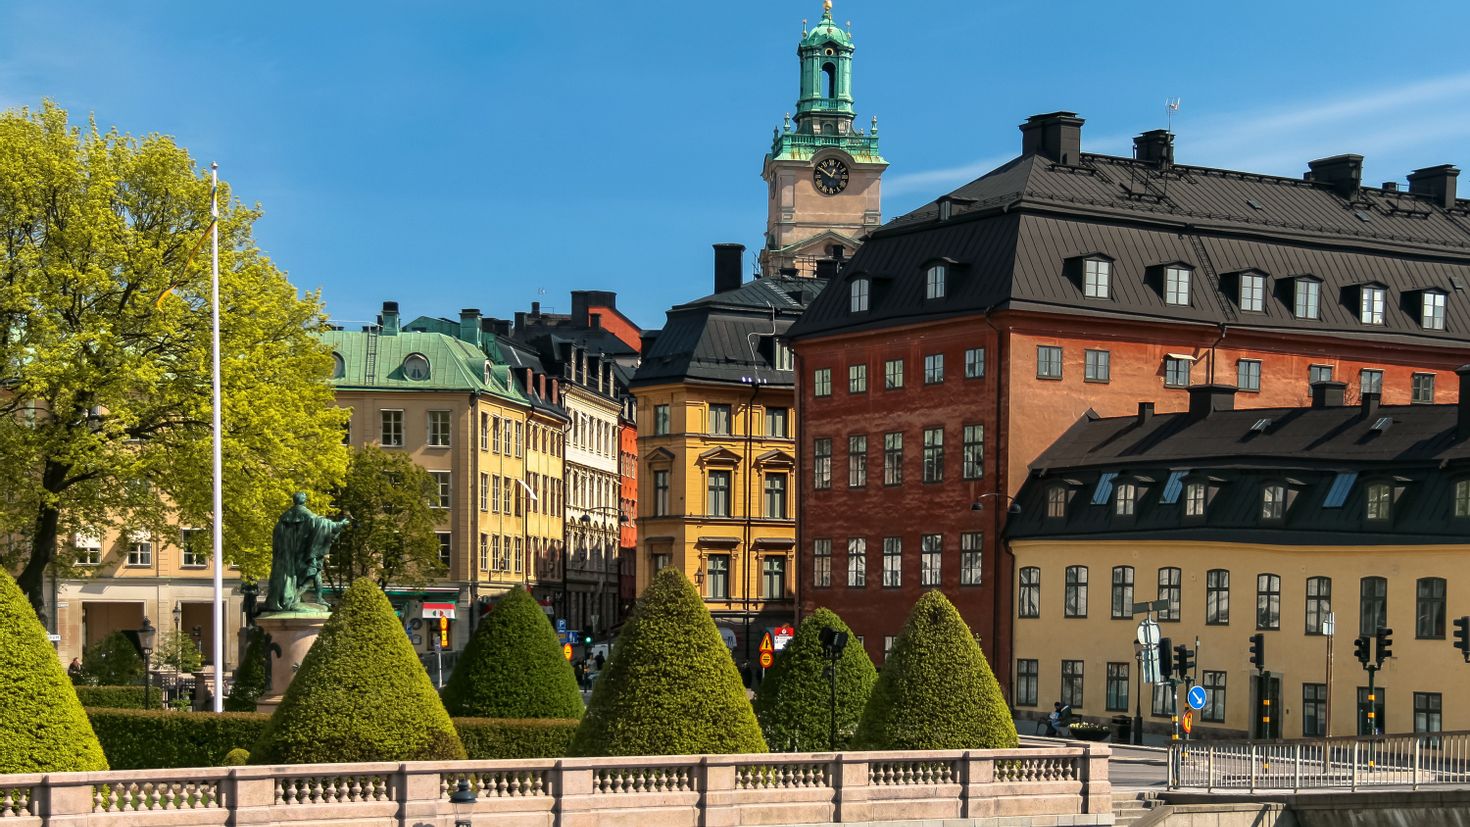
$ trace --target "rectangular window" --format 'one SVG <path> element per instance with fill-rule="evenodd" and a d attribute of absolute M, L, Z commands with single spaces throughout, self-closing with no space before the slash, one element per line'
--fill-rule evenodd
<path fill-rule="evenodd" d="M 654 553 L 652 556 L 652 564 L 653 572 L 656 573 L 668 567 L 672 564 L 672 553 Z"/>
<path fill-rule="evenodd" d="M 1284 486 L 1275 484 L 1269 484 L 1262 487 L 1262 499 L 1261 516 L 1263 520 L 1280 520 L 1284 517 L 1286 490 Z"/>
<path fill-rule="evenodd" d="M 404 445 L 403 410 L 381 410 L 380 415 L 380 445 L 386 447 L 400 447 Z"/>
<path fill-rule="evenodd" d="M 942 573 L 942 535 L 934 534 L 926 534 L 921 537 L 921 557 L 920 586 L 940 586 Z"/>
<path fill-rule="evenodd" d="M 1229 589 L 1229 571 L 1216 569 L 1207 572 L 1206 597 L 1206 625 L 1228 625 L 1230 620 Z"/>
<path fill-rule="evenodd" d="M 1384 315 L 1386 300 L 1386 290 L 1380 287 L 1363 286 L 1360 293 L 1360 320 L 1363 324 L 1380 325 L 1384 324 Z"/>
<path fill-rule="evenodd" d="M 822 368 L 814 370 L 813 375 L 813 392 L 815 397 L 831 397 L 831 368 Z"/>
<path fill-rule="evenodd" d="M 1421 313 L 1421 325 L 1424 329 L 1445 330 L 1446 294 L 1439 292 L 1429 291 L 1422 294 Z"/>
<path fill-rule="evenodd" d="M 986 365 L 985 352 L 984 348 L 970 348 L 965 351 L 965 379 L 984 378 Z"/>
<path fill-rule="evenodd" d="M 502 429 L 503 429 L 501 446 L 503 455 L 511 455 L 513 452 L 513 427 L 511 419 L 502 419 Z"/>
<path fill-rule="evenodd" d="M 1333 380 L 1334 370 L 1333 366 L 1327 365 L 1309 365 L 1309 385 Z"/>
<path fill-rule="evenodd" d="M 1053 485 L 1047 489 L 1047 506 L 1046 517 L 1052 519 L 1060 519 L 1065 517 L 1068 494 L 1067 489 L 1061 485 Z"/>
<path fill-rule="evenodd" d="M 943 481 L 944 471 L 943 427 L 923 429 L 923 481 L 928 484 Z"/>
<path fill-rule="evenodd" d="M 501 497 L 501 486 L 502 478 L 496 474 L 491 480 L 491 490 L 490 509 L 492 513 L 499 513 L 501 509 L 500 507 Z"/>
<path fill-rule="evenodd" d="M 1411 402 L 1417 404 L 1430 404 L 1434 403 L 1435 379 L 1435 374 L 1414 373 L 1412 377 L 1412 383 Z"/>
<path fill-rule="evenodd" d="M 1062 378 L 1062 348 L 1058 346 L 1044 346 L 1037 347 L 1037 369 L 1036 374 L 1038 378 L 1058 379 Z"/>
<path fill-rule="evenodd" d="M 788 372 L 793 370 L 793 353 L 789 345 L 783 342 L 776 342 L 774 346 L 775 368 L 777 371 Z"/>
<path fill-rule="evenodd" d="M 1205 508 L 1205 496 L 1206 492 L 1204 483 L 1189 483 L 1185 489 L 1185 516 L 1194 517 L 1204 516 Z"/>
<path fill-rule="evenodd" d="M 1087 614 L 1088 595 L 1087 591 L 1088 581 L 1088 569 L 1084 566 L 1070 566 L 1065 569 L 1064 598 L 1064 616 L 1074 618 L 1085 618 Z"/>
<path fill-rule="evenodd" d="M 1110 352 L 1105 350 L 1090 350 L 1085 350 L 1084 373 L 1084 381 L 1105 383 L 1110 381 Z"/>
<path fill-rule="evenodd" d="M 450 412 L 443 410 L 432 410 L 427 412 L 427 426 L 428 440 L 427 444 L 431 447 L 448 447 L 450 443 Z"/>
<path fill-rule="evenodd" d="M 1378 628 L 1387 626 L 1387 580 L 1381 577 L 1372 576 L 1362 578 L 1360 582 L 1360 635 L 1373 636 Z"/>
<path fill-rule="evenodd" d="M 890 656 L 896 642 L 897 638 L 896 636 L 884 636 L 883 649 L 883 657 L 885 664 L 888 657 Z"/>
<path fill-rule="evenodd" d="M 981 585 L 983 577 L 983 534 L 978 532 L 966 532 L 961 534 L 960 544 L 960 585 Z"/>
<path fill-rule="evenodd" d="M 855 279 L 850 286 L 850 312 L 866 312 L 869 307 L 869 284 L 867 279 Z"/>
<path fill-rule="evenodd" d="M 855 435 L 849 437 L 848 455 L 849 459 L 849 487 L 854 488 L 865 487 L 867 478 L 867 454 L 868 448 L 866 435 Z"/>
<path fill-rule="evenodd" d="M 1023 567 L 1019 573 L 1019 586 L 1017 598 L 1018 617 L 1025 618 L 1039 618 L 1040 576 L 1040 569 L 1036 567 Z"/>
<path fill-rule="evenodd" d="M 1454 516 L 1458 518 L 1470 517 L 1470 481 L 1463 480 L 1455 482 L 1454 493 Z"/>
<path fill-rule="evenodd" d="M 813 543 L 813 586 L 819 588 L 827 588 L 831 586 L 832 564 L 832 543 L 830 539 L 815 539 Z"/>
<path fill-rule="evenodd" d="M 883 542 L 883 553 L 882 560 L 883 566 L 882 583 L 883 587 L 900 587 L 902 582 L 902 553 L 901 538 L 895 537 L 884 537 Z"/>
<path fill-rule="evenodd" d="M 899 359 L 885 361 L 884 370 L 885 389 L 889 390 L 902 388 L 904 383 L 904 368 L 903 360 Z"/>
<path fill-rule="evenodd" d="M 1201 711 L 1201 721 L 1223 723 L 1226 718 L 1226 671 L 1203 671 L 1201 675 L 1201 684 L 1206 693 L 1206 705 Z"/>
<path fill-rule="evenodd" d="M 1130 619 L 1133 615 L 1132 608 L 1134 601 L 1134 569 L 1130 566 L 1117 566 L 1112 569 L 1111 598 L 1111 607 L 1110 618 L 1115 619 Z"/>
<path fill-rule="evenodd" d="M 1376 521 L 1388 520 L 1391 515 L 1392 490 L 1389 485 L 1381 483 L 1367 485 L 1366 490 L 1365 503 L 1366 519 Z"/>
<path fill-rule="evenodd" d="M 1362 369 L 1359 377 L 1360 385 L 1360 393 L 1382 393 L 1383 370 L 1378 369 Z"/>
<path fill-rule="evenodd" d="M 1446 579 L 1427 576 L 1418 580 L 1416 586 L 1416 639 L 1443 639 L 1445 635 L 1446 601 Z"/>
<path fill-rule="evenodd" d="M 654 516 L 666 516 L 670 514 L 670 470 L 658 470 L 653 473 L 654 489 Z"/>
<path fill-rule="evenodd" d="M 1189 387 L 1191 376 L 1192 360 L 1174 357 L 1166 357 L 1164 383 L 1166 387 Z"/>
<path fill-rule="evenodd" d="M 654 435 L 666 435 L 670 433 L 671 422 L 670 421 L 670 406 L 667 404 L 654 405 Z"/>
<path fill-rule="evenodd" d="M 1239 285 L 1239 302 L 1242 310 L 1253 312 L 1262 312 L 1264 308 L 1265 286 L 1265 276 L 1247 273 L 1240 276 Z"/>
<path fill-rule="evenodd" d="M 492 418 L 491 436 L 492 434 L 492 452 L 498 454 L 502 451 L 500 447 L 502 435 L 501 430 L 501 420 L 497 415 Z"/>
<path fill-rule="evenodd" d="M 786 557 L 776 555 L 768 555 L 762 559 L 762 598 L 768 600 L 784 600 L 786 595 L 785 588 L 785 579 Z"/>
<path fill-rule="evenodd" d="M 831 488 L 832 439 L 828 438 L 814 439 L 813 457 L 814 456 L 813 470 L 814 488 L 819 489 L 826 489 Z"/>
<path fill-rule="evenodd" d="M 208 565 L 211 549 L 210 539 L 206 537 L 206 532 L 199 529 L 182 529 L 181 534 L 181 566 L 187 568 L 201 568 Z"/>
<path fill-rule="evenodd" d="M 789 438 L 788 424 L 789 420 L 789 410 L 784 407 L 767 407 L 766 412 L 766 436 L 774 438 Z"/>
<path fill-rule="evenodd" d="M 1111 263 L 1105 260 L 1097 259 L 1087 259 L 1083 261 L 1084 289 L 1084 295 L 1088 298 L 1096 298 L 1105 299 L 1110 298 L 1110 277 Z"/>
<path fill-rule="evenodd" d="M 1034 659 L 1018 659 L 1016 671 L 1016 706 L 1036 706 L 1038 702 L 1038 682 L 1039 662 Z"/>
<path fill-rule="evenodd" d="M 1309 635 L 1324 635 L 1324 625 L 1331 611 L 1331 578 L 1318 576 L 1308 578 L 1306 582 L 1305 633 Z"/>
<path fill-rule="evenodd" d="M 1191 271 L 1185 268 L 1177 267 L 1170 267 L 1165 269 L 1165 302 L 1170 305 L 1187 306 L 1191 304 L 1190 291 L 1190 281 Z"/>
<path fill-rule="evenodd" d="M 1442 693 L 1413 692 L 1414 733 L 1429 733 L 1442 731 Z"/>
<path fill-rule="evenodd" d="M 1131 516 L 1135 514 L 1137 495 L 1137 486 L 1129 481 L 1117 484 L 1115 496 L 1115 513 L 1120 516 Z"/>
<path fill-rule="evenodd" d="M 151 535 L 146 532 L 131 532 L 129 541 L 127 566 L 152 566 L 153 545 L 151 539 Z"/>
<path fill-rule="evenodd" d="M 783 473 L 770 473 L 765 476 L 764 490 L 765 498 L 765 517 L 772 519 L 787 519 L 788 515 L 787 502 L 787 475 Z"/>
<path fill-rule="evenodd" d="M 926 299 L 931 300 L 944 298 L 946 289 L 946 275 L 947 269 L 943 264 L 930 266 L 926 272 Z"/>
<path fill-rule="evenodd" d="M 523 430 L 523 422 L 514 422 L 515 444 L 515 450 L 514 455 L 520 458 L 523 454 L 523 441 L 524 437 Z"/>
<path fill-rule="evenodd" d="M 707 515 L 714 517 L 730 517 L 730 497 L 732 472 L 725 470 L 709 471 L 707 487 Z"/>
<path fill-rule="evenodd" d="M 1078 708 L 1083 707 L 1084 697 L 1084 662 L 1080 660 L 1062 660 L 1061 665 L 1061 686 L 1060 699 L 1063 704 Z"/>
<path fill-rule="evenodd" d="M 1257 581 L 1257 597 L 1256 630 L 1278 630 L 1280 626 L 1280 577 L 1273 574 L 1259 574 Z"/>
<path fill-rule="evenodd" d="M 935 384 L 944 382 L 944 358 L 943 354 L 932 354 L 924 356 L 924 384 Z"/>
<path fill-rule="evenodd" d="M 853 394 L 864 393 L 867 391 L 867 364 L 855 364 L 849 366 L 849 392 Z"/>
<path fill-rule="evenodd" d="M 480 415 L 480 450 L 484 451 L 488 451 L 490 446 L 490 418 L 488 414 L 482 412 Z"/>
<path fill-rule="evenodd" d="M 479 507 L 481 511 L 489 511 L 490 505 L 490 475 L 481 472 L 479 479 Z"/>
<path fill-rule="evenodd" d="M 889 433 L 884 435 L 884 485 L 898 485 L 902 484 L 903 438 L 902 433 Z"/>
<path fill-rule="evenodd" d="M 709 433 L 713 435 L 731 435 L 731 406 L 727 404 L 709 404 Z"/>
<path fill-rule="evenodd" d="M 1171 709 L 1171 699 L 1173 695 L 1169 683 L 1160 682 L 1152 684 L 1151 715 L 1159 717 L 1166 717 L 1170 715 Z"/>
<path fill-rule="evenodd" d="M 964 425 L 963 432 L 963 479 L 980 479 L 983 475 L 984 453 L 984 426 L 980 424 Z"/>
<path fill-rule="evenodd" d="M 853 538 L 848 540 L 847 567 L 847 583 L 850 588 L 864 588 L 866 584 L 866 540 L 862 538 Z"/>
<path fill-rule="evenodd" d="M 1299 319 L 1318 319 L 1320 315 L 1320 283 L 1314 280 L 1298 278 L 1294 283 L 1294 316 Z"/>
<path fill-rule="evenodd" d="M 77 533 L 74 537 L 74 546 L 76 550 L 76 561 L 77 565 L 93 566 L 100 565 L 101 557 L 101 539 L 98 533 L 84 531 Z"/>
<path fill-rule="evenodd" d="M 1327 693 L 1325 684 L 1311 683 L 1303 683 L 1302 688 L 1302 736 L 1307 737 L 1320 737 L 1326 734 L 1325 728 L 1326 704 Z"/>
<path fill-rule="evenodd" d="M 1129 678 L 1130 664 L 1126 662 L 1107 662 L 1106 711 L 1129 712 L 1129 697 L 1130 683 Z"/>
<path fill-rule="evenodd" d="M 1237 363 L 1237 387 L 1239 391 L 1259 392 L 1261 387 L 1261 361 L 1251 359 L 1240 359 Z"/>
<path fill-rule="evenodd" d="M 489 538 L 487 534 L 481 533 L 479 539 L 479 551 L 478 558 L 479 568 L 482 572 L 489 569 Z"/>
<path fill-rule="evenodd" d="M 439 556 L 440 563 L 447 568 L 450 566 L 452 554 L 452 536 L 450 532 L 436 532 L 436 537 L 438 542 Z"/>
<path fill-rule="evenodd" d="M 451 471 L 430 471 L 429 473 L 435 484 L 435 499 L 432 506 L 440 509 L 446 509 L 450 507 L 452 494 L 451 483 Z"/>
<path fill-rule="evenodd" d="M 706 598 L 719 600 L 728 599 L 730 594 L 729 587 L 729 574 L 730 554 L 711 554 L 707 556 L 706 593 Z"/>
<path fill-rule="evenodd" d="M 1166 607 L 1158 613 L 1158 621 L 1179 622 L 1181 615 L 1181 569 L 1173 567 L 1165 567 L 1158 570 L 1158 599 L 1167 601 Z"/>

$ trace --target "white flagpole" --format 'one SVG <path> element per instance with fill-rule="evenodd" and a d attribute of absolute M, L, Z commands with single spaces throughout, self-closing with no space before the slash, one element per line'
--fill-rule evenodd
<path fill-rule="evenodd" d="M 222 530 L 222 432 L 221 419 L 219 263 L 218 230 L 219 211 L 217 197 L 218 163 L 211 163 L 212 185 L 211 193 L 212 237 L 212 447 L 213 521 L 213 651 L 214 673 L 213 712 L 223 712 L 224 662 L 224 612 Z"/>

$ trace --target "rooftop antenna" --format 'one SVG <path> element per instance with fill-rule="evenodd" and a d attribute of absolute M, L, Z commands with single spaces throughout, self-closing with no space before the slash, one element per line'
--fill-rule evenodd
<path fill-rule="evenodd" d="M 1167 126 L 1167 130 L 1171 135 L 1173 134 L 1172 123 L 1174 115 L 1179 111 L 1181 99 L 1177 97 L 1172 98 L 1166 98 L 1165 105 Z"/>

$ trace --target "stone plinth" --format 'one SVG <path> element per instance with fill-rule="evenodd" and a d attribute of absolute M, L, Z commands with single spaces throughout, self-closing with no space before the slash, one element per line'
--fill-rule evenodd
<path fill-rule="evenodd" d="M 295 674 L 330 615 L 325 612 L 298 611 L 261 614 L 256 619 L 256 624 L 270 637 L 267 647 L 270 660 L 270 684 L 257 701 L 257 712 L 273 712 L 280 703 Z"/>

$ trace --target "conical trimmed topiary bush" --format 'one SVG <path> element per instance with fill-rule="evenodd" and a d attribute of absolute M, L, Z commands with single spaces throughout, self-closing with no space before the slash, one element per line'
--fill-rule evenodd
<path fill-rule="evenodd" d="M 36 615 L 17 584 L 5 570 L 0 567 L 0 774 L 99 771 L 108 769 L 108 762 L 71 682 Z"/>
<path fill-rule="evenodd" d="M 754 707 L 767 743 L 779 751 L 821 751 L 831 749 L 832 711 L 832 685 L 826 673 L 829 661 L 821 649 L 820 637 L 824 628 L 848 634 L 850 638 L 836 665 L 836 750 L 845 748 L 854 732 L 877 679 L 877 672 L 864 648 L 837 614 L 821 607 L 805 619 L 776 659 L 756 693 Z"/>
<path fill-rule="evenodd" d="M 573 719 L 582 717 L 585 707 L 571 665 L 566 661 L 555 630 L 538 602 L 519 586 L 501 598 L 480 625 L 460 657 L 442 698 L 451 715 L 496 718 L 550 718 Z"/>
<path fill-rule="evenodd" d="M 257 708 L 257 700 L 267 689 L 265 659 L 267 655 L 265 649 L 265 631 L 258 627 L 251 627 L 247 633 L 247 643 L 239 664 L 232 677 L 230 692 L 223 703 L 224 710 L 234 712 L 254 712 Z"/>
<path fill-rule="evenodd" d="M 736 668 L 707 609 L 692 585 L 676 567 L 661 569 L 637 605 L 596 684 L 586 714 L 572 742 L 572 756 L 763 753 L 767 748 Z"/>
<path fill-rule="evenodd" d="M 923 595 L 916 603 L 881 672 L 852 742 L 858 750 L 988 749 L 1017 747 L 1019 742 L 1014 723 L 997 682 L 982 651 L 956 609 L 942 593 L 934 590 Z"/>
<path fill-rule="evenodd" d="M 251 750 L 251 764 L 442 760 L 463 759 L 467 755 L 448 715 L 383 592 L 369 579 L 358 579 L 347 591 L 318 636 L 259 740 Z"/>

